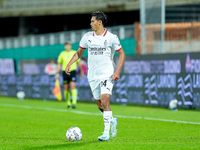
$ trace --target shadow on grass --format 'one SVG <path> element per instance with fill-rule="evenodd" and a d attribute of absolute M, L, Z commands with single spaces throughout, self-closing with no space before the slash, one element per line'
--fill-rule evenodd
<path fill-rule="evenodd" d="M 46 145 L 35 147 L 29 147 L 26 149 L 36 150 L 51 149 L 69 149 L 67 148 L 71 149 L 70 148 L 72 149 L 80 147 L 85 146 L 88 144 L 93 144 L 98 142 L 100 141 L 94 140 L 90 141 L 86 141 L 88 142 L 82 141 L 70 141 L 72 142 L 66 141 L 66 143 L 51 145 Z"/>

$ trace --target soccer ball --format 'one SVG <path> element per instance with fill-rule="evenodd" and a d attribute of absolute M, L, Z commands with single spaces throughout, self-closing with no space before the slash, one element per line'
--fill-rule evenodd
<path fill-rule="evenodd" d="M 66 133 L 66 136 L 69 141 L 78 141 L 82 139 L 82 131 L 77 127 L 72 127 L 68 129 Z"/>
<path fill-rule="evenodd" d="M 169 108 L 173 111 L 177 110 L 177 108 L 178 100 L 174 99 L 175 100 L 171 100 L 169 104 Z"/>
<path fill-rule="evenodd" d="M 25 93 L 23 91 L 19 91 L 18 93 L 17 91 L 17 98 L 21 100 L 23 100 L 25 96 Z"/>

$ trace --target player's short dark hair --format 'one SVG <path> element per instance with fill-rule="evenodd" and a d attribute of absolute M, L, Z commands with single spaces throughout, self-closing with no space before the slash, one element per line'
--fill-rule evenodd
<path fill-rule="evenodd" d="M 103 25 L 104 26 L 107 22 L 107 15 L 103 14 L 105 13 L 100 11 L 96 11 L 91 14 L 92 17 L 95 16 L 97 20 L 101 20 Z"/>

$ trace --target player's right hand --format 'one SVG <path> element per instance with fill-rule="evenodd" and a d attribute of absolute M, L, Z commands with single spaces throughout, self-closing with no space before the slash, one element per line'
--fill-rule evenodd
<path fill-rule="evenodd" d="M 66 74 L 69 75 L 70 75 L 70 68 L 72 67 L 67 65 L 67 66 L 65 70 Z"/>

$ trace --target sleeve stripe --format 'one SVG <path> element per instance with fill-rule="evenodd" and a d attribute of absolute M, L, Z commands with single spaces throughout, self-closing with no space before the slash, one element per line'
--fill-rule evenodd
<path fill-rule="evenodd" d="M 118 51 L 122 49 L 122 47 L 117 50 L 115 51 Z"/>
<path fill-rule="evenodd" d="M 79 46 L 79 47 L 83 49 L 88 49 L 80 46 Z"/>

